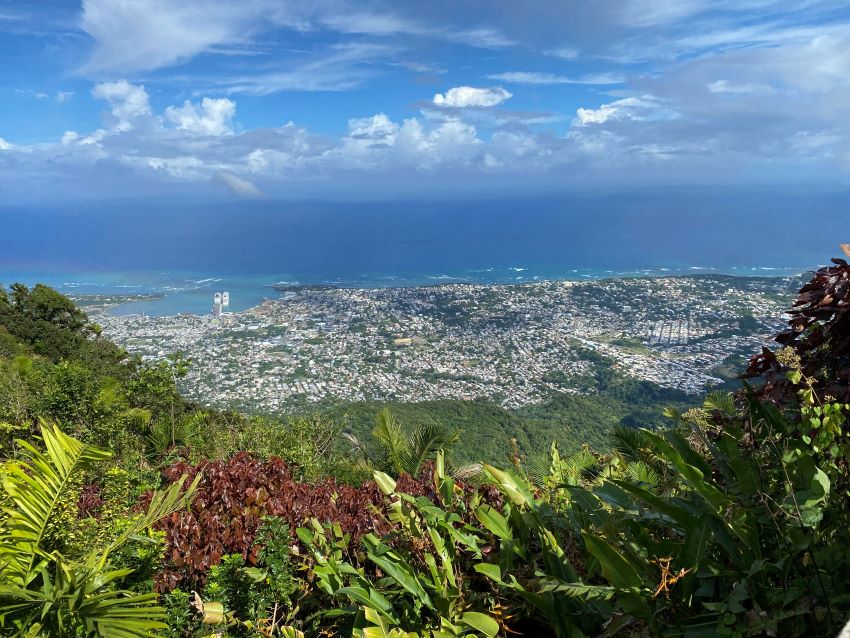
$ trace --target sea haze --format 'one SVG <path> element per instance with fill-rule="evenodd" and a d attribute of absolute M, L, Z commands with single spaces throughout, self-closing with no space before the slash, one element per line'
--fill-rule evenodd
<path fill-rule="evenodd" d="M 422 285 L 451 281 L 503 283 L 551 279 L 696 272 L 723 272 L 733 274 L 785 274 L 814 268 L 838 252 L 838 242 L 850 240 L 850 214 L 846 210 L 847 194 L 719 194 L 699 190 L 536 199 L 349 203 L 235 202 L 225 204 L 95 203 L 59 209 L 0 209 L 0 283 L 43 281 L 70 293 L 165 292 L 166 299 L 129 305 L 124 310 L 166 314 L 178 312 L 208 312 L 212 290 L 230 289 L 235 311 L 276 295 L 271 283 L 328 283 L 344 286 Z"/>

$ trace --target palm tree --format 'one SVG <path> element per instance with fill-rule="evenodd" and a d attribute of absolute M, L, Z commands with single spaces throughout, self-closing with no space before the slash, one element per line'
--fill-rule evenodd
<path fill-rule="evenodd" d="M 132 520 L 125 530 L 105 549 L 95 549 L 81 560 L 71 560 L 45 547 L 45 534 L 51 517 L 64 498 L 75 475 L 109 459 L 111 453 L 79 441 L 65 434 L 56 426 L 41 422 L 41 434 L 46 450 L 42 452 L 23 440 L 18 442 L 23 451 L 21 460 L 6 462 L 0 469 L 5 517 L 0 523 L 0 634 L 19 636 L 98 636 L 125 638 L 156 636 L 156 630 L 164 628 L 164 610 L 158 606 L 155 593 L 138 593 L 117 589 L 117 582 L 131 573 L 130 569 L 110 569 L 109 555 L 131 538 L 178 509 L 186 507 L 192 496 L 200 476 L 184 491 L 185 477 L 165 490 L 154 494 L 146 513 Z"/>
<path fill-rule="evenodd" d="M 375 464 L 379 470 L 399 474 L 406 473 L 414 477 L 419 474 L 425 462 L 434 458 L 439 450 L 447 451 L 456 443 L 460 436 L 459 430 L 449 433 L 437 425 L 420 425 L 411 434 L 405 431 L 389 408 L 383 408 L 376 417 L 376 425 L 372 433 L 380 448 L 380 455 Z"/>

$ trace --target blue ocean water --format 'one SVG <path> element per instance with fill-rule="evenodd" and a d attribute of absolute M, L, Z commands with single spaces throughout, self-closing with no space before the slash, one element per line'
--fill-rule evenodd
<path fill-rule="evenodd" d="M 329 284 L 354 287 L 423 285 L 455 281 L 482 283 L 516 283 L 539 280 L 718 272 L 743 275 L 782 275 L 813 269 L 838 253 L 838 242 L 850 240 L 850 218 L 847 193 L 728 193 L 696 190 L 522 199 L 352 203 L 232 202 L 225 204 L 116 202 L 68 206 L 62 209 L 0 208 L 0 283 L 42 281 L 70 294 L 165 293 L 163 299 L 126 304 L 115 312 L 141 312 L 160 315 L 209 312 L 214 291 L 230 290 L 232 310 L 239 311 L 276 295 L 272 284 Z"/>

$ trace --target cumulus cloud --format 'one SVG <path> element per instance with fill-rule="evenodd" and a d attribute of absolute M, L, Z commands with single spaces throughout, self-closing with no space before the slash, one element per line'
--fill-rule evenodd
<path fill-rule="evenodd" d="M 96 84 L 92 90 L 92 95 L 96 98 L 104 100 L 109 103 L 116 128 L 126 130 L 132 128 L 134 121 L 143 117 L 150 116 L 151 112 L 148 95 L 143 85 L 132 84 L 124 80 L 113 82 L 107 82 Z"/>
<path fill-rule="evenodd" d="M 383 113 L 379 113 L 373 116 L 365 118 L 357 118 L 349 120 L 348 124 L 349 130 L 348 136 L 352 138 L 364 138 L 370 140 L 388 139 L 395 135 L 399 127 L 393 122 Z"/>
<path fill-rule="evenodd" d="M 224 185 L 234 193 L 245 198 L 260 198 L 264 196 L 261 190 L 254 184 L 248 180 L 240 177 L 227 171 L 218 171 L 213 176 L 214 180 Z"/>
<path fill-rule="evenodd" d="M 225 98 L 216 99 L 205 97 L 198 106 L 187 99 L 182 107 L 168 106 L 165 111 L 166 119 L 177 126 L 177 128 L 199 134 L 218 136 L 232 133 L 231 122 L 236 110 L 236 104 L 229 99 Z"/>
<path fill-rule="evenodd" d="M 465 86 L 458 86 L 450 89 L 444 93 L 435 94 L 432 101 L 437 106 L 461 108 L 474 107 L 491 107 L 499 105 L 512 97 L 512 93 L 500 87 L 480 88 Z"/>
<path fill-rule="evenodd" d="M 13 145 L 8 142 L 4 139 L 0 137 L 0 151 L 10 150 L 10 149 L 14 148 Z"/>

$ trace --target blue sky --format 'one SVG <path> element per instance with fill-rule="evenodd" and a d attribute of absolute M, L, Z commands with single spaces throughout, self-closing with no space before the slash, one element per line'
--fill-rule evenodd
<path fill-rule="evenodd" d="M 421 193 L 460 196 L 677 186 L 846 188 L 850 177 L 850 8 L 846 2 L 767 0 L 628 0 L 585 2 L 474 0 L 389 1 L 307 0 L 106 0 L 21 2 L 0 0 L 0 195 L 6 204 L 118 198 L 271 198 L 388 197 Z"/>

